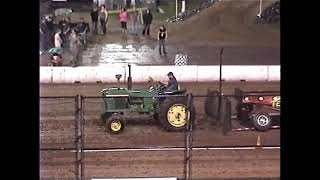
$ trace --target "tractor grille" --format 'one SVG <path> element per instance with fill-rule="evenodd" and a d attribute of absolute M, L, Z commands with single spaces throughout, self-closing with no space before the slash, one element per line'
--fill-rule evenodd
<path fill-rule="evenodd" d="M 115 108 L 118 109 L 123 109 L 127 108 L 127 98 L 114 98 L 115 102 Z"/>

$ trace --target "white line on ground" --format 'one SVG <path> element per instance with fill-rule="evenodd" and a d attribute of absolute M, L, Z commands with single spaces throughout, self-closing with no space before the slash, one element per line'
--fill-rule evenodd
<path fill-rule="evenodd" d="M 181 151 L 186 149 L 184 148 L 143 148 L 133 148 L 131 149 L 100 149 L 94 150 L 96 149 L 88 150 L 84 150 L 84 152 L 118 152 L 137 151 Z M 265 149 L 269 150 L 274 149 L 280 149 L 280 147 L 256 147 L 252 146 L 254 147 L 224 147 L 202 148 L 192 148 L 192 150 L 254 150 L 258 148 L 261 149 Z M 70 151 L 73 152 L 77 152 L 74 150 Z"/>
<path fill-rule="evenodd" d="M 253 128 L 239 128 L 233 129 L 230 131 L 244 131 L 255 130 L 255 128 L 251 127 Z M 273 126 L 269 129 L 278 129 L 281 127 L 279 126 Z"/>

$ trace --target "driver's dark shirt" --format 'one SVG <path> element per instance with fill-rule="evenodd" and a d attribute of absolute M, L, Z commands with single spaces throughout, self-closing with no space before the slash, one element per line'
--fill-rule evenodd
<path fill-rule="evenodd" d="M 178 83 L 175 77 L 171 77 L 173 78 L 169 78 L 167 89 L 168 90 L 178 90 Z"/>

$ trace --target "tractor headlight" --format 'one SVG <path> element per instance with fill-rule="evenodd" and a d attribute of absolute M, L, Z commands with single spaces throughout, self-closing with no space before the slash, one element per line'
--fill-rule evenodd
<path fill-rule="evenodd" d="M 280 97 L 278 96 L 276 96 L 271 99 L 275 101 L 281 100 L 280 99 Z"/>
<path fill-rule="evenodd" d="M 265 99 L 263 97 L 259 97 L 258 99 L 259 101 L 263 101 Z"/>
<path fill-rule="evenodd" d="M 245 101 L 249 101 L 249 97 L 245 97 L 244 99 Z"/>

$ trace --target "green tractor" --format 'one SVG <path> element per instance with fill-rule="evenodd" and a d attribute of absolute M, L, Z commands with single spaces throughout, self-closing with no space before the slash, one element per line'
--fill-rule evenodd
<path fill-rule="evenodd" d="M 165 85 L 159 81 L 159 84 L 152 84 L 149 89 L 132 90 L 131 87 L 132 82 L 131 78 L 130 65 L 129 66 L 128 88 L 121 88 L 120 86 L 113 88 L 108 88 L 101 91 L 103 98 L 103 112 L 101 116 L 102 120 L 106 127 L 106 130 L 113 134 L 118 134 L 123 131 L 127 121 L 135 119 L 140 119 L 144 117 L 154 117 L 164 129 L 168 131 L 183 131 L 187 129 L 188 122 L 193 123 L 195 118 L 195 110 L 193 106 L 189 110 L 188 105 L 188 98 L 186 94 L 186 89 L 181 89 L 173 91 L 167 91 Z M 121 75 L 115 75 L 119 82 Z M 152 83 L 154 81 L 148 81 Z"/>

